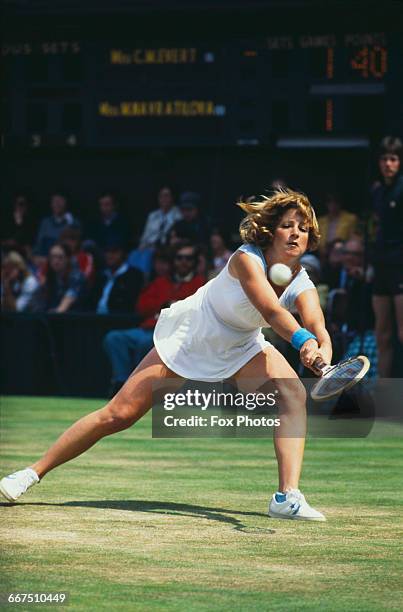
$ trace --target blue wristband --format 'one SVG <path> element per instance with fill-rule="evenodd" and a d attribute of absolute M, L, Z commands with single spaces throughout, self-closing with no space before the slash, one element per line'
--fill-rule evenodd
<path fill-rule="evenodd" d="M 307 340 L 312 339 L 317 340 L 316 336 L 308 330 L 304 328 L 300 328 L 294 332 L 291 339 L 291 343 L 294 348 L 299 351 Z"/>

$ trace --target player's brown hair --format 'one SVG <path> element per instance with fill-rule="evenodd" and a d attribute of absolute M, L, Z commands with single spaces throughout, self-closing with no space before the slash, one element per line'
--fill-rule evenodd
<path fill-rule="evenodd" d="M 297 209 L 302 215 L 309 228 L 308 250 L 314 250 L 318 247 L 320 239 L 319 227 L 314 210 L 305 194 L 286 188 L 282 188 L 275 191 L 270 197 L 262 196 L 257 200 L 250 200 L 236 203 L 248 214 L 242 221 L 239 229 L 241 237 L 244 243 L 248 243 L 256 245 L 262 248 L 268 247 L 271 243 L 273 239 L 275 230 L 285 212 L 291 209 Z"/>

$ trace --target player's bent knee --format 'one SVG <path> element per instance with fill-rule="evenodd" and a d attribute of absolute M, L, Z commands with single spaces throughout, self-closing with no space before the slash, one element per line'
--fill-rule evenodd
<path fill-rule="evenodd" d="M 100 411 L 100 417 L 106 429 L 110 431 L 110 433 L 121 431 L 130 427 L 138 420 L 139 416 L 135 406 L 131 404 L 115 401 L 117 400 L 112 400 L 105 408 Z"/>
<path fill-rule="evenodd" d="M 299 379 L 283 379 L 279 385 L 278 383 L 279 398 L 278 403 L 280 411 L 287 412 L 299 413 L 304 410 L 305 412 L 307 395 L 305 387 Z"/>

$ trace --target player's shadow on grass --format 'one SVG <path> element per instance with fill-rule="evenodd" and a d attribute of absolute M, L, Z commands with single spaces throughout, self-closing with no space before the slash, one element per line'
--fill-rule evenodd
<path fill-rule="evenodd" d="M 78 501 L 66 502 L 61 504 L 55 503 L 55 504 L 43 502 L 24 503 L 14 504 L 17 506 L 42 506 L 77 507 L 120 510 L 136 512 L 145 512 L 159 514 L 168 514 L 174 516 L 198 517 L 221 523 L 225 523 L 233 526 L 234 530 L 246 533 L 259 533 L 274 534 L 275 530 L 263 527 L 249 527 L 235 516 L 227 516 L 230 515 L 236 515 L 242 517 L 263 517 L 268 518 L 266 514 L 253 512 L 243 512 L 220 508 L 208 507 L 196 505 L 163 501 L 129 500 L 107 500 L 103 501 Z M 11 504 L 0 504 L 8 507 Z"/>

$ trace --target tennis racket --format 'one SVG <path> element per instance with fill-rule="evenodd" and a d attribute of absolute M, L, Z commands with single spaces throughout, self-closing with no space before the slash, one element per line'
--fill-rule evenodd
<path fill-rule="evenodd" d="M 369 370 L 370 362 L 367 357 L 362 355 L 344 360 L 334 365 L 327 365 L 319 356 L 315 361 L 313 366 L 321 377 L 315 384 L 311 390 L 310 394 L 312 399 L 319 402 L 327 400 L 340 394 L 353 386 L 361 380 Z"/>

